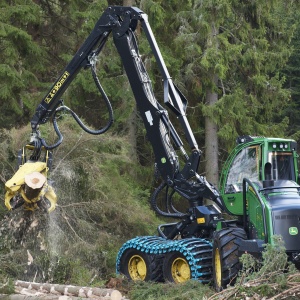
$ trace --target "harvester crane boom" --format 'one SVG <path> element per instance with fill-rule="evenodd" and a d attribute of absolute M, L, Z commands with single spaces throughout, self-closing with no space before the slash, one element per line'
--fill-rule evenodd
<path fill-rule="evenodd" d="M 147 136 L 153 148 L 155 156 L 155 164 L 164 182 L 164 186 L 170 187 L 189 201 L 191 206 L 201 205 L 204 197 L 216 201 L 218 205 L 222 206 L 218 192 L 205 178 L 197 174 L 201 154 L 186 115 L 187 100 L 174 84 L 167 69 L 145 13 L 136 7 L 113 6 L 106 9 L 96 24 L 92 32 L 63 71 L 39 105 L 31 121 L 33 140 L 42 141 L 34 145 L 42 145 L 46 148 L 51 149 L 59 145 L 62 140 L 60 133 L 55 125 L 56 121 L 54 117 L 54 125 L 61 140 L 53 146 L 48 146 L 39 135 L 38 126 L 46 122 L 58 111 L 62 110 L 60 97 L 72 81 L 80 69 L 91 67 L 95 74 L 94 66 L 96 62 L 96 57 L 101 51 L 111 33 L 124 66 L 141 116 L 147 132 Z M 182 127 L 187 141 L 191 149 L 191 153 L 189 156 L 183 147 L 183 143 L 171 122 L 168 115 L 168 111 L 156 100 L 148 74 L 141 59 L 134 32 L 139 20 L 155 58 L 163 79 L 164 91 L 164 102 L 176 116 Z M 179 160 L 174 148 L 179 149 L 186 162 L 181 171 L 179 168 Z M 100 134 L 107 130 L 112 123 L 112 111 L 107 126 L 99 131 L 89 133 Z M 108 99 L 98 80 L 95 80 L 103 97 Z M 184 214 L 172 213 L 166 213 L 166 216 L 179 217 Z M 157 208 L 158 213 L 162 212 Z M 108 107 L 111 110 L 109 102 Z M 71 113 L 77 117 L 75 113 Z"/>

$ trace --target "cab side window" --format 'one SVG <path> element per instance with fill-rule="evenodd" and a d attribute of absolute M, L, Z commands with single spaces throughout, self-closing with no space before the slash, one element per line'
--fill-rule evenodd
<path fill-rule="evenodd" d="M 273 179 L 276 180 L 291 180 L 295 181 L 295 175 L 294 168 L 293 157 L 291 152 L 277 152 L 273 153 L 270 153 L 269 155 L 273 170 Z"/>
<path fill-rule="evenodd" d="M 228 173 L 225 193 L 234 193 L 242 191 L 242 186 L 243 178 L 246 178 L 252 181 L 259 181 L 259 169 L 260 153 L 260 149 L 259 145 L 254 145 L 256 146 L 251 146 L 247 148 L 242 149 L 236 156 L 232 163 Z"/>

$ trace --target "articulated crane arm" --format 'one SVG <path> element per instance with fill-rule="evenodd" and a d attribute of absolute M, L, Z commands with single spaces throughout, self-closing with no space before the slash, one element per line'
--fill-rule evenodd
<path fill-rule="evenodd" d="M 141 116 L 147 132 L 147 136 L 154 150 L 156 168 L 161 176 L 162 182 L 152 195 L 151 203 L 155 211 L 164 216 L 184 219 L 178 226 L 179 227 L 193 219 L 193 208 L 202 205 L 204 198 L 210 199 L 216 202 L 222 208 L 222 202 L 216 189 L 201 176 L 197 172 L 201 154 L 185 114 L 187 101 L 172 81 L 163 59 L 148 21 L 147 15 L 139 9 L 134 7 L 113 6 L 106 9 L 96 24 L 92 32 L 63 71 L 39 105 L 31 121 L 32 134 L 30 143 L 26 147 L 33 150 L 29 162 L 25 162 L 22 156 L 22 164 L 39 162 L 42 150 L 49 151 L 59 146 L 63 139 L 56 123 L 56 114 L 63 110 L 70 112 L 83 129 L 92 134 L 101 134 L 108 130 L 113 122 L 113 112 L 109 101 L 97 77 L 95 68 L 96 60 L 109 36 L 113 36 L 114 43 L 122 60 L 125 69 Z M 109 119 L 106 125 L 98 130 L 89 130 L 72 110 L 62 104 L 60 97 L 78 73 L 82 68 L 90 68 L 98 88 L 107 106 L 109 113 Z M 183 129 L 185 137 L 190 147 L 190 155 L 183 149 L 183 143 L 168 117 L 168 111 L 156 100 L 149 77 L 140 56 L 134 32 L 139 21 L 152 50 L 162 76 L 164 88 L 164 102 L 171 112 L 175 114 Z M 47 122 L 51 116 L 53 120 L 54 128 L 58 136 L 58 141 L 53 145 L 48 145 L 40 135 L 39 125 Z M 171 198 L 176 192 L 189 201 L 190 207 L 189 213 L 181 213 L 174 208 Z M 157 196 L 163 189 L 171 191 L 166 197 L 167 207 L 166 211 L 161 210 L 156 203 Z M 178 157 L 174 149 L 179 149 L 185 161 L 184 166 L 180 169 Z"/>

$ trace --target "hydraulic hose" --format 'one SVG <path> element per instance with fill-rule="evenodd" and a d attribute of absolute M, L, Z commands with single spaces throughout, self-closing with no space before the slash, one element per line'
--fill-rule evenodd
<path fill-rule="evenodd" d="M 58 141 L 52 145 L 47 145 L 46 141 L 43 139 L 41 139 L 41 143 L 46 148 L 44 149 L 51 150 L 57 147 L 62 143 L 63 139 L 63 137 L 60 131 L 57 123 L 56 114 L 60 111 L 61 111 L 64 106 L 62 106 L 57 109 L 56 110 L 53 116 L 53 126 L 56 133 L 58 137 Z"/>
<path fill-rule="evenodd" d="M 85 125 L 74 111 L 73 111 L 68 107 L 64 105 L 57 108 L 53 116 L 53 123 L 54 129 L 58 137 L 58 141 L 56 142 L 52 145 L 47 145 L 47 144 L 44 139 L 40 139 L 42 144 L 47 150 L 51 150 L 57 147 L 62 143 L 63 139 L 63 137 L 59 129 L 57 122 L 56 114 L 61 111 L 66 111 L 70 113 L 81 128 L 88 133 L 94 135 L 98 135 L 102 134 L 108 130 L 111 126 L 112 125 L 114 120 L 113 115 L 113 110 L 110 101 L 107 96 L 103 88 L 100 83 L 93 65 L 91 65 L 91 69 L 93 78 L 95 83 L 103 98 L 107 108 L 108 109 L 109 117 L 108 121 L 105 126 L 97 130 L 93 130 L 89 128 Z"/>
<path fill-rule="evenodd" d="M 157 198 L 160 192 L 167 186 L 166 182 L 162 182 L 155 190 L 152 195 L 150 201 L 152 209 L 158 214 L 165 217 L 177 218 L 181 218 L 185 216 L 185 214 L 179 212 L 177 213 L 173 213 L 165 212 L 160 209 L 157 204 Z"/>
<path fill-rule="evenodd" d="M 173 204 L 172 197 L 175 193 L 175 189 L 174 191 L 173 189 L 170 195 L 168 195 L 168 186 L 167 188 L 167 192 L 166 190 L 167 198 L 167 206 L 166 204 L 168 211 L 169 212 L 170 212 L 170 208 L 173 212 L 174 213 L 176 213 L 183 214 L 175 208 Z"/>
<path fill-rule="evenodd" d="M 33 152 L 30 157 L 30 160 L 35 161 L 37 161 L 39 159 L 41 152 L 42 141 L 38 139 L 34 139 L 32 142 L 33 146 L 34 147 Z"/>

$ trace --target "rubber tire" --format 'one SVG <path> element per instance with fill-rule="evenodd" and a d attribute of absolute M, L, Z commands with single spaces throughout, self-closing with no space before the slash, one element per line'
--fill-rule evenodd
<path fill-rule="evenodd" d="M 238 239 L 248 239 L 244 229 L 236 227 L 232 227 L 230 228 L 226 228 L 215 232 L 213 239 L 213 277 L 214 287 L 216 291 L 220 291 L 227 287 L 228 284 L 232 285 L 234 284 L 239 271 L 241 268 L 241 264 L 239 260 L 238 249 Z"/>
<path fill-rule="evenodd" d="M 182 253 L 178 252 L 172 252 L 168 254 L 165 257 L 163 265 L 163 269 L 164 279 L 166 282 L 175 283 L 180 283 L 184 282 L 184 281 L 180 281 L 180 282 L 173 277 L 172 272 L 172 266 L 174 261 L 179 258 L 185 260 L 188 266 L 190 274 L 189 278 L 186 280 L 185 281 L 187 281 L 191 279 L 191 272 L 190 267 L 188 263 L 188 261 Z"/>
<path fill-rule="evenodd" d="M 124 275 L 130 280 L 137 280 L 130 276 L 129 266 L 129 262 L 133 257 L 137 255 L 143 259 L 146 265 L 146 271 L 145 278 L 141 281 L 148 281 L 159 282 L 163 281 L 162 265 L 163 259 L 164 257 L 161 255 L 157 255 L 147 254 L 143 252 L 133 248 L 129 248 L 123 253 L 121 258 L 120 259 L 120 273 Z"/>

